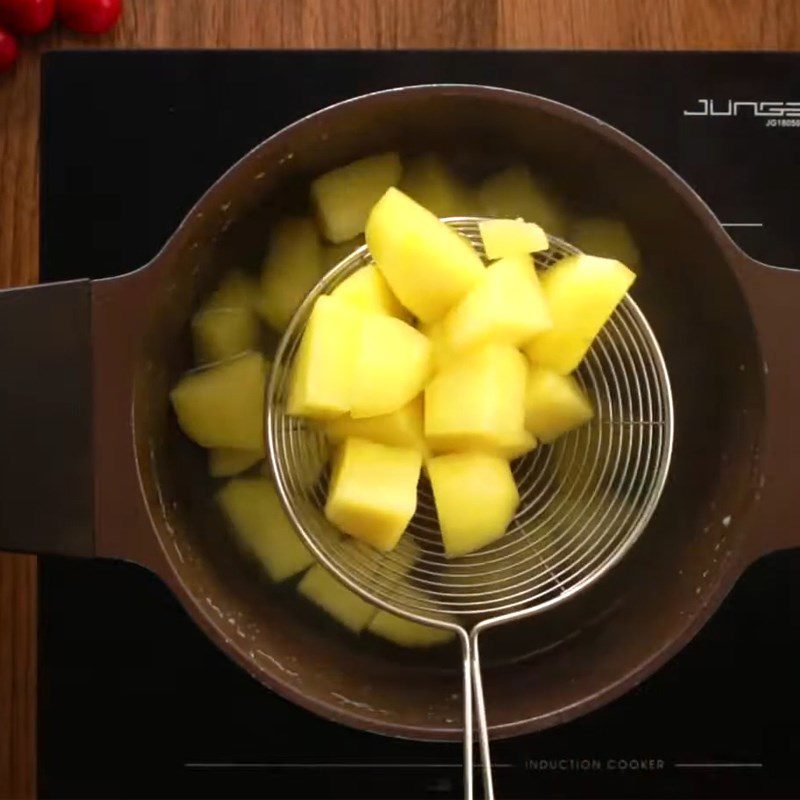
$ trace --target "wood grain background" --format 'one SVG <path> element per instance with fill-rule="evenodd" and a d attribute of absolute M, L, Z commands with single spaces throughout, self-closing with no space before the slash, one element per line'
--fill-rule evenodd
<path fill-rule="evenodd" d="M 38 181 L 39 53 L 53 48 L 66 47 L 409 48 L 724 49 L 798 49 L 800 45 L 800 2 L 796 0 L 126 0 L 125 14 L 114 32 L 101 39 L 87 39 L 57 30 L 24 44 L 24 54 L 14 73 L 0 77 L 0 287 L 36 282 L 38 273 Z M 36 796 L 36 561 L 34 557 L 0 555 L 0 799 Z"/>

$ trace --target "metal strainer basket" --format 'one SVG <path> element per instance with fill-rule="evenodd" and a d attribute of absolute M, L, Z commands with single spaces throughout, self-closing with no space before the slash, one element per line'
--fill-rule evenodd
<path fill-rule="evenodd" d="M 423 470 L 417 511 L 397 549 L 382 555 L 341 535 L 323 515 L 328 482 L 327 443 L 315 423 L 286 414 L 290 376 L 307 318 L 317 297 L 331 291 L 357 269 L 372 261 L 365 245 L 334 267 L 317 285 L 294 315 L 278 348 L 268 389 L 266 436 L 277 489 L 290 518 L 310 550 L 339 579 L 370 602 L 415 621 L 456 630 L 464 656 L 464 767 L 465 797 L 472 798 L 473 692 L 482 754 L 485 796 L 493 798 L 487 726 L 481 683 L 478 636 L 484 629 L 536 614 L 561 603 L 600 577 L 622 557 L 646 526 L 661 495 L 669 467 L 673 437 L 673 408 L 668 374 L 659 346 L 642 312 L 628 295 L 620 304 L 575 374 L 596 408 L 594 420 L 547 446 L 542 445 L 511 464 L 522 502 L 506 534 L 495 543 L 465 558 L 447 559 L 444 555 L 432 493 Z M 534 255 L 541 270 L 578 250 L 562 240 L 549 236 L 550 249 Z M 483 254 L 478 217 L 445 219 Z"/>

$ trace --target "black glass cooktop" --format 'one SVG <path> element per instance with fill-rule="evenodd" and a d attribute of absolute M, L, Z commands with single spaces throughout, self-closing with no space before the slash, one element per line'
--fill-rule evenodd
<path fill-rule="evenodd" d="M 385 87 L 428 82 L 486 83 L 543 94 L 598 115 L 650 147 L 695 187 L 742 247 L 759 259 L 786 266 L 800 264 L 797 194 L 800 174 L 800 56 L 772 54 L 429 53 L 113 52 L 52 53 L 44 57 L 42 118 L 42 280 L 116 275 L 144 263 L 155 253 L 205 187 L 245 151 L 290 121 L 339 99 Z M 398 798 L 459 797 L 461 755 L 457 745 L 404 742 L 352 731 L 302 711 L 258 685 L 206 640 L 159 581 L 142 569 L 126 564 L 42 559 L 40 594 L 40 658 L 39 781 L 43 797 L 145 797 Z M 794 798 L 800 796 L 800 680 L 800 551 L 776 554 L 752 567 L 696 640 L 652 678 L 612 705 L 560 728 L 494 745 L 497 795 L 509 798 Z"/>

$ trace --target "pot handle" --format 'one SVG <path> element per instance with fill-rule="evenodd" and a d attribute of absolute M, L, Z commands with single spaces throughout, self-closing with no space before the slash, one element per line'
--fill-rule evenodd
<path fill-rule="evenodd" d="M 93 496 L 91 336 L 91 287 L 87 279 L 0 291 L 0 483 L 0 550 L 83 556 L 94 555 Z"/>
<path fill-rule="evenodd" d="M 760 511 L 750 541 L 750 557 L 755 558 L 773 551 L 800 546 L 800 499 L 797 487 L 797 477 L 800 459 L 800 271 L 769 266 L 752 259 L 730 242 L 733 255 L 732 261 L 748 301 L 761 348 L 766 392 L 766 420 L 765 443 L 758 492 Z"/>
<path fill-rule="evenodd" d="M 115 558 L 136 562 L 163 576 L 166 572 L 162 550 L 153 534 L 140 484 L 131 419 L 135 367 L 159 275 L 156 263 L 120 277 L 96 281 L 86 279 L 0 291 L 0 530 L 0 549 L 48 555 Z"/>
<path fill-rule="evenodd" d="M 153 262 L 135 271 L 119 277 L 94 281 L 92 285 L 93 366 L 94 377 L 93 398 L 95 516 L 95 556 L 133 561 L 169 580 L 171 573 L 156 535 L 145 498 L 139 469 L 147 469 L 147 458 L 138 452 L 133 419 L 133 400 L 138 365 L 141 361 L 147 326 L 159 284 L 162 279 L 165 262 L 158 257 Z"/>

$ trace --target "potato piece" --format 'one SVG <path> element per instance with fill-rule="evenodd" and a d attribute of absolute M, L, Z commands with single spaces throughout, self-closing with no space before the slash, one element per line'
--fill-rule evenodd
<path fill-rule="evenodd" d="M 358 633 L 365 628 L 378 610 L 334 577 L 320 564 L 315 564 L 303 577 L 297 588 L 301 594 L 354 633 Z"/>
<path fill-rule="evenodd" d="M 238 270 L 234 270 L 224 275 L 217 288 L 209 297 L 203 306 L 204 310 L 220 308 L 252 308 L 260 295 L 257 281 Z"/>
<path fill-rule="evenodd" d="M 377 550 L 387 552 L 395 547 L 416 510 L 417 488 L 422 462 L 421 454 L 416 449 L 392 447 L 357 438 L 348 438 L 342 445 L 336 456 L 325 511 L 327 518 L 342 531 L 373 546 Z"/>
<path fill-rule="evenodd" d="M 441 452 L 478 449 L 493 452 L 500 447 L 507 446 L 509 436 L 521 433 L 524 428 L 524 400 L 528 369 L 525 358 L 511 345 L 494 345 L 486 346 L 466 356 L 438 374 L 426 387 L 424 403 L 424 428 L 427 441 L 433 450 Z"/>
<path fill-rule="evenodd" d="M 364 237 L 361 235 L 337 244 L 332 244 L 324 245 L 322 249 L 322 258 L 323 270 L 326 272 L 338 264 L 364 244 Z"/>
<path fill-rule="evenodd" d="M 518 346 L 530 340 L 537 334 L 552 327 L 549 311 L 542 292 L 537 275 L 529 255 L 502 258 L 488 266 L 483 277 L 446 316 L 442 323 L 446 348 L 455 353 L 463 352 L 489 342 Z"/>
<path fill-rule="evenodd" d="M 455 631 L 423 624 L 399 616 L 384 610 L 379 610 L 367 627 L 368 632 L 401 646 L 414 648 L 429 647 L 445 643 L 455 638 Z"/>
<path fill-rule="evenodd" d="M 214 448 L 208 451 L 209 474 L 213 477 L 230 477 L 245 471 L 264 458 L 264 452 L 260 450 L 251 450 L 227 448 Z"/>
<path fill-rule="evenodd" d="M 595 414 L 587 397 L 574 377 L 561 375 L 551 370 L 533 367 L 530 371 L 525 399 L 526 428 L 544 442 L 549 443 L 564 433 L 589 421 Z"/>
<path fill-rule="evenodd" d="M 446 557 L 451 558 L 468 554 L 485 546 L 501 537 L 512 520 L 520 499 L 508 462 L 501 457 L 480 453 L 457 453 L 433 458 L 426 462 L 435 500 Z"/>
<path fill-rule="evenodd" d="M 374 264 L 369 264 L 357 270 L 334 289 L 331 295 L 346 301 L 365 311 L 389 315 L 406 321 L 410 321 L 410 316 L 393 294 L 382 274 Z"/>
<path fill-rule="evenodd" d="M 562 259 L 543 273 L 540 281 L 553 323 L 552 328 L 539 334 L 524 348 L 534 365 L 549 368 L 561 374 L 568 374 L 576 368 L 602 328 L 635 279 L 635 274 L 619 261 L 580 254 Z"/>
<path fill-rule="evenodd" d="M 468 242 L 429 211 L 398 190 L 391 187 L 381 198 L 370 213 L 366 228 L 366 240 L 373 257 L 395 295 L 401 303 L 423 322 L 430 323 L 443 316 L 484 274 L 484 266 L 479 256 Z"/>
<path fill-rule="evenodd" d="M 433 364 L 434 370 L 438 372 L 445 368 L 456 360 L 457 354 L 452 351 L 447 343 L 444 331 L 443 320 L 438 321 L 425 325 L 420 325 L 420 331 L 426 335 L 431 343 Z"/>
<path fill-rule="evenodd" d="M 317 299 L 307 322 L 294 364 L 288 407 L 289 414 L 328 419 L 350 411 L 355 363 L 360 349 L 364 314 L 357 309 L 336 297 L 323 295 Z"/>
<path fill-rule="evenodd" d="M 324 430 L 331 442 L 338 443 L 349 437 L 356 437 L 391 446 L 408 447 L 418 449 L 424 456 L 428 453 L 423 431 L 423 418 L 422 395 L 420 394 L 409 403 L 392 413 L 373 417 L 354 419 L 348 414 L 326 423 Z"/>
<path fill-rule="evenodd" d="M 301 540 L 285 513 L 272 483 L 264 478 L 236 478 L 228 482 L 217 494 L 217 500 L 230 523 L 240 545 L 258 560 L 273 581 L 282 581 L 308 568 L 314 561 L 314 557 Z"/>
<path fill-rule="evenodd" d="M 518 217 L 518 219 L 496 219 L 484 220 L 479 223 L 479 228 L 487 259 L 496 259 L 530 254 L 535 252 L 547 250 L 549 246 L 547 236 L 542 228 L 534 223 L 529 223 Z"/>
<path fill-rule="evenodd" d="M 408 403 L 421 392 L 430 375 L 432 368 L 432 348 L 427 337 L 403 321 L 380 314 L 364 314 L 360 345 L 353 375 L 350 413 L 353 418 L 370 417 L 392 413 Z"/>
<path fill-rule="evenodd" d="M 523 456 L 537 447 L 538 443 L 536 437 L 532 435 L 529 431 L 524 430 L 520 432 L 518 431 L 501 436 L 494 450 L 495 454 L 507 460 L 512 461 Z"/>
<path fill-rule="evenodd" d="M 405 163 L 402 179 L 398 188 L 418 203 L 439 217 L 463 216 L 473 214 L 477 207 L 477 199 L 470 191 L 469 187 L 456 177 L 441 159 L 432 153 L 410 159 Z"/>
<path fill-rule="evenodd" d="M 237 357 L 186 373 L 171 391 L 170 398 L 179 424 L 184 433 L 199 445 L 209 448 L 222 447 L 264 451 L 264 397 L 269 365 L 260 353 L 248 352 Z"/>
<path fill-rule="evenodd" d="M 484 213 L 488 216 L 498 218 L 512 218 L 520 217 L 541 226 L 548 235 L 563 237 L 566 229 L 566 216 L 560 203 L 554 196 L 543 189 L 525 166 L 517 165 L 508 168 L 487 178 L 479 188 L 479 196 Z"/>
<path fill-rule="evenodd" d="M 192 331 L 196 363 L 203 364 L 226 359 L 257 347 L 259 338 L 259 325 L 254 313 L 247 307 L 235 308 L 212 308 L 199 311 L 192 319 Z"/>
<path fill-rule="evenodd" d="M 323 275 L 322 249 L 316 228 L 311 220 L 304 218 L 284 218 L 278 222 L 272 230 L 269 246 L 262 268 L 260 291 L 257 309 L 267 324 L 280 333 L 285 329 L 296 309 Z"/>
<path fill-rule="evenodd" d="M 239 270 L 234 270 L 223 276 L 217 288 L 208 298 L 192 320 L 192 329 L 195 357 L 198 365 L 230 358 L 244 351 L 257 348 L 259 341 L 259 326 L 253 310 L 260 296 L 257 282 Z"/>
<path fill-rule="evenodd" d="M 326 173 L 313 181 L 311 185 L 311 197 L 323 235 L 331 242 L 338 243 L 348 240 L 363 232 L 371 209 L 389 187 L 396 185 L 400 179 L 402 168 L 399 157 L 396 153 L 390 152 L 361 159 Z"/>
<path fill-rule="evenodd" d="M 598 217 L 584 219 L 574 222 L 570 229 L 568 240 L 579 249 L 592 255 L 619 260 L 634 271 L 639 267 L 641 259 L 640 251 L 628 227 L 623 221 Z"/>

